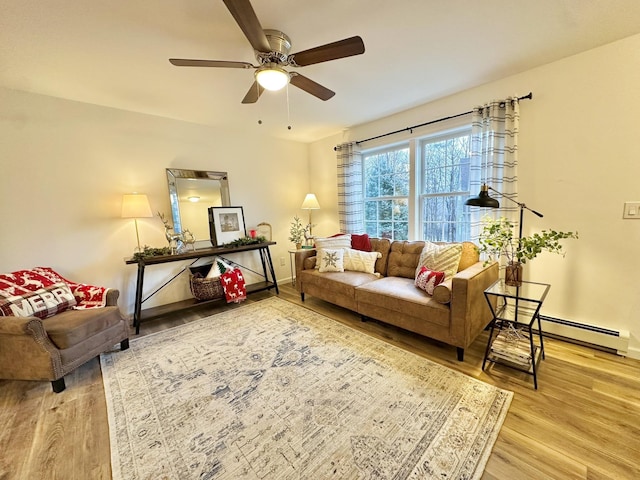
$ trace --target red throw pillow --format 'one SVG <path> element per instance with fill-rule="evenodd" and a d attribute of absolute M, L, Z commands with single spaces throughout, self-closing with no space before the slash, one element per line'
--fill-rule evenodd
<path fill-rule="evenodd" d="M 351 234 L 351 248 L 362 251 L 368 252 L 372 252 L 372 247 L 369 236 L 365 233 L 366 234 Z M 327 238 L 333 238 L 341 236 L 347 234 L 341 233 L 337 233 Z"/>
<path fill-rule="evenodd" d="M 367 233 L 359 235 L 357 234 L 351 234 L 352 249 L 368 252 L 372 252 L 372 247 L 371 242 L 369 237 Z"/>
<path fill-rule="evenodd" d="M 423 266 L 418 272 L 415 279 L 415 286 L 425 291 L 428 295 L 433 295 L 435 287 L 444 281 L 445 276 L 445 272 L 432 271 Z"/>

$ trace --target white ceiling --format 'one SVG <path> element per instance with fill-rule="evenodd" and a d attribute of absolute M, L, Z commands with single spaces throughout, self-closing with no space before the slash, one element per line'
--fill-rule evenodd
<path fill-rule="evenodd" d="M 320 139 L 357 124 L 363 123 L 635 34 L 640 32 L 640 0 L 253 0 L 253 6 L 263 28 L 279 29 L 292 38 L 292 53 L 356 35 L 362 36 L 367 51 L 362 55 L 300 68 L 299 72 L 337 92 L 327 103 L 291 86 L 288 92 L 265 92 L 256 105 L 244 105 L 240 103 L 253 81 L 253 70 L 209 68 L 178 68 L 167 62 L 169 57 L 242 61 L 256 63 L 253 50 L 221 0 L 0 0 L 0 86 L 208 125 L 245 129 L 306 142 Z"/>

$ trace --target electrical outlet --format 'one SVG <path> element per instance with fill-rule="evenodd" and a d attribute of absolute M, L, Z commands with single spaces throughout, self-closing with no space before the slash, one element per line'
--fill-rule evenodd
<path fill-rule="evenodd" d="M 285 266 L 285 259 L 284 257 L 280 257 L 280 266 Z"/>
<path fill-rule="evenodd" d="M 640 201 L 629 201 L 624 203 L 623 219 L 640 219 Z"/>

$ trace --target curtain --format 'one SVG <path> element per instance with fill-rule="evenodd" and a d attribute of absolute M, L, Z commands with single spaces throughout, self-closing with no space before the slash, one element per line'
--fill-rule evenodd
<path fill-rule="evenodd" d="M 474 108 L 472 118 L 471 158 L 470 177 L 470 188 L 472 195 L 476 195 L 484 183 L 517 201 L 517 166 L 518 160 L 517 151 L 519 120 L 519 101 L 517 97 L 511 97 L 504 100 L 495 100 L 485 105 Z M 493 191 L 488 193 L 500 202 L 500 208 L 496 209 L 474 207 L 470 207 L 471 241 L 477 241 L 482 230 L 482 216 L 489 215 L 496 218 L 504 216 L 517 225 L 519 218 L 519 209 L 517 205 Z"/>
<path fill-rule="evenodd" d="M 362 159 L 361 153 L 355 143 L 344 143 L 336 147 L 337 157 L 338 210 L 340 231 L 343 233 L 350 233 L 359 234 L 364 232 L 364 219 Z"/>

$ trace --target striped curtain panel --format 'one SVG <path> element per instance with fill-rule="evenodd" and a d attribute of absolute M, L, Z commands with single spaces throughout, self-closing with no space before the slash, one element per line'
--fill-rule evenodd
<path fill-rule="evenodd" d="M 477 195 L 483 182 L 517 201 L 517 150 L 519 122 L 519 101 L 517 97 L 511 97 L 504 100 L 495 100 L 488 104 L 474 108 L 472 116 L 471 163 L 470 174 L 470 189 L 472 195 Z M 517 204 L 503 198 L 491 190 L 489 194 L 500 202 L 500 208 L 496 209 L 475 207 L 470 207 L 471 235 L 471 241 L 477 241 L 482 230 L 482 217 L 488 215 L 495 218 L 506 217 L 517 225 L 519 218 Z"/>
<path fill-rule="evenodd" d="M 362 172 L 362 158 L 361 153 L 354 143 L 344 143 L 336 147 L 337 157 L 338 210 L 340 231 L 343 233 L 350 233 L 359 234 L 364 232 L 364 214 Z"/>

